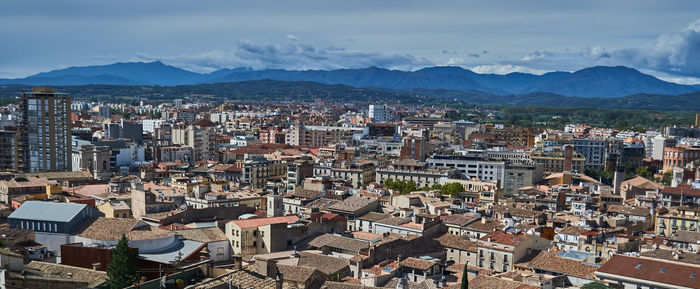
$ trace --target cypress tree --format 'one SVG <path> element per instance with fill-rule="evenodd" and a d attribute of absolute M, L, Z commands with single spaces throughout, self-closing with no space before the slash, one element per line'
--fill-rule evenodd
<path fill-rule="evenodd" d="M 116 247 L 112 252 L 112 260 L 107 269 L 107 285 L 112 289 L 121 289 L 132 285 L 138 277 L 137 274 L 137 253 L 129 250 L 128 244 L 128 240 L 124 234 L 118 243 Z"/>
<path fill-rule="evenodd" d="M 463 289 L 468 289 L 468 268 L 466 263 L 465 263 L 463 271 L 461 284 L 460 288 Z"/>

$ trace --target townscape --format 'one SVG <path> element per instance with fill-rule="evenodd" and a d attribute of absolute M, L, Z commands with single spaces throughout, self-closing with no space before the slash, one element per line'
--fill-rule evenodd
<path fill-rule="evenodd" d="M 693 123 L 629 131 L 572 122 L 560 128 L 503 124 L 496 113 L 478 109 L 468 112 L 450 107 L 381 102 L 338 101 L 318 98 L 313 101 L 215 101 L 195 97 L 168 101 L 136 100 L 130 103 L 82 100 L 50 87 L 35 87 L 17 92 L 17 98 L 0 109 L 0 197 L 2 288 L 463 288 L 463 281 L 473 288 L 699 288 L 700 265 L 700 113 Z"/>

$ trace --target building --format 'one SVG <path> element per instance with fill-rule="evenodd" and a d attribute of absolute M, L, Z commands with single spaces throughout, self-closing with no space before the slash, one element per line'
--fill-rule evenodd
<path fill-rule="evenodd" d="M 22 159 L 20 171 L 32 172 L 55 171 L 71 171 L 71 151 L 71 119 L 70 98 L 65 94 L 54 92 L 53 88 L 43 87 L 37 87 L 31 92 L 23 92 L 19 102 L 20 112 L 20 122 L 19 126 L 20 138 L 18 153 L 16 157 Z"/>
<path fill-rule="evenodd" d="M 373 105 L 369 105 L 368 114 L 368 115 L 373 123 L 383 123 L 391 120 L 391 112 L 389 108 L 386 104 L 377 105 L 375 104 L 371 104 Z"/>
<path fill-rule="evenodd" d="M 287 225 L 295 223 L 300 219 L 296 216 L 280 216 L 282 217 L 256 218 L 234 220 L 225 224 L 225 232 L 230 242 L 234 254 L 244 255 L 251 254 L 264 254 L 281 251 L 287 249 Z"/>
<path fill-rule="evenodd" d="M 203 127 L 191 125 L 186 126 L 184 125 L 175 125 L 172 129 L 172 143 L 192 148 L 193 152 L 192 161 L 211 160 L 216 157 L 216 135 L 213 129 L 207 127 Z"/>
<path fill-rule="evenodd" d="M 46 199 L 47 187 L 59 185 L 57 182 L 43 177 L 18 177 L 8 180 L 0 181 L 0 202 L 6 204 L 10 204 L 11 198 L 20 195 L 35 195 Z"/>
<path fill-rule="evenodd" d="M 350 182 L 353 188 L 357 189 L 366 187 L 370 183 L 375 181 L 375 167 L 373 163 L 366 161 L 360 161 L 343 167 L 331 168 L 331 176 L 335 178 L 345 180 Z"/>
<path fill-rule="evenodd" d="M 443 184 L 451 177 L 454 170 L 424 169 L 426 170 L 408 170 L 384 168 L 376 169 L 376 174 L 375 181 L 383 185 L 386 180 L 391 179 L 397 181 L 414 181 L 417 185 L 418 188 L 426 187 L 430 187 L 437 184 Z"/>
<path fill-rule="evenodd" d="M 446 155 L 435 155 L 426 160 L 429 167 L 436 168 L 453 168 L 458 170 L 468 178 L 477 178 L 481 180 L 498 182 L 500 188 L 503 186 L 505 179 L 505 171 L 506 163 L 501 161 L 494 161 L 486 160 L 480 157 L 468 156 Z"/>
<path fill-rule="evenodd" d="M 143 125 L 140 123 L 125 121 L 123 119 L 118 123 L 108 123 L 103 125 L 103 129 L 105 134 L 105 138 L 110 139 L 118 139 L 123 138 L 128 139 L 137 143 L 141 143 L 143 138 Z"/>
<path fill-rule="evenodd" d="M 72 163 L 73 171 L 86 171 L 91 173 L 95 179 L 104 180 L 108 180 L 111 176 L 111 166 L 112 168 L 111 157 L 112 157 L 110 148 L 107 146 L 83 145 L 77 148 L 77 153 L 75 150 L 72 155 Z"/>
<path fill-rule="evenodd" d="M 686 165 L 700 159 L 700 147 L 694 146 L 681 145 L 683 146 L 669 147 L 664 148 L 663 159 L 663 171 L 666 172 L 671 170 L 675 167 L 685 168 Z"/>
<path fill-rule="evenodd" d="M 600 281 L 621 286 L 624 288 L 676 288 L 680 289 L 691 288 L 700 288 L 697 278 L 700 278 L 700 266 L 674 261 L 643 257 L 635 257 L 618 254 L 614 255 L 597 270 L 594 274 Z"/>
<path fill-rule="evenodd" d="M 477 254 L 478 250 L 477 243 L 467 239 L 459 235 L 448 234 L 443 235 L 436 239 L 445 248 L 447 261 L 453 261 L 459 264 L 467 264 L 473 266 L 477 265 Z"/>
<path fill-rule="evenodd" d="M 660 235 L 669 237 L 680 231 L 700 232 L 700 207 L 695 207 L 681 206 L 664 213 L 657 211 L 655 227 L 655 232 Z"/>
<path fill-rule="evenodd" d="M 159 162 L 173 162 L 180 161 L 178 162 L 188 163 L 193 161 L 192 156 L 194 152 L 193 148 L 188 146 L 164 146 L 158 148 L 156 160 Z"/>
<path fill-rule="evenodd" d="M 96 207 L 101 212 L 108 218 L 133 218 L 132 212 L 130 207 L 123 201 L 114 201 L 110 200 Z"/>
<path fill-rule="evenodd" d="M 551 245 L 551 241 L 538 236 L 526 234 L 519 232 L 508 233 L 501 230 L 496 230 L 482 237 L 478 241 L 478 258 L 477 267 L 484 268 L 497 272 L 507 272 L 513 270 L 514 264 L 520 262 L 523 257 L 526 257 L 530 250 L 545 250 L 549 249 Z"/>
<path fill-rule="evenodd" d="M 313 176 L 313 171 L 314 165 L 312 161 L 308 160 L 296 160 L 287 166 L 286 185 L 286 192 L 289 193 L 297 192 L 303 188 L 303 184 L 305 179 Z"/>
<path fill-rule="evenodd" d="M 428 141 L 423 137 L 418 137 L 408 136 L 403 139 L 403 144 L 400 150 L 400 159 L 407 159 L 419 161 L 425 161 L 430 151 L 430 145 Z"/>
<path fill-rule="evenodd" d="M 349 141 L 353 139 L 355 135 L 363 136 L 368 134 L 368 128 L 364 127 L 348 127 L 326 126 L 310 126 L 295 124 L 290 126 L 285 135 L 285 143 L 294 146 L 311 146 L 315 147 L 326 146 L 344 141 Z"/>
<path fill-rule="evenodd" d="M 35 241 L 46 246 L 51 251 L 59 251 L 60 245 L 65 244 L 70 242 L 70 234 L 85 220 L 89 218 L 102 216 L 103 214 L 93 207 L 84 204 L 68 203 L 61 203 L 34 201 L 29 201 L 24 203 L 14 212 L 8 218 L 8 223 L 11 228 L 28 229 L 35 231 Z"/>
<path fill-rule="evenodd" d="M 531 155 L 531 160 L 535 162 L 539 166 L 541 166 L 543 175 L 546 176 L 553 174 L 560 173 L 564 171 L 564 165 L 566 161 L 565 153 L 561 152 L 536 152 Z M 576 152 L 575 154 L 573 154 L 571 159 L 572 171 L 581 173 L 584 171 L 585 163 L 586 159 Z"/>
<path fill-rule="evenodd" d="M 0 171 L 4 171 L 17 172 L 22 165 L 22 158 L 15 157 L 19 155 L 20 134 L 15 130 L 0 130 Z"/>

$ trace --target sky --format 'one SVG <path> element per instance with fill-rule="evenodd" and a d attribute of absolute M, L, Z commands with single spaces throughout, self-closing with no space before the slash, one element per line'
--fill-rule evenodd
<path fill-rule="evenodd" d="M 18 1 L 0 1 L 0 78 L 16 78 L 61 68 L 133 61 L 161 61 L 167 64 L 202 73 L 237 67 L 299 69 L 332 69 L 376 66 L 390 69 L 413 70 L 435 65 L 456 65 L 482 73 L 525 72 L 539 74 L 551 71 L 572 71 L 596 65 L 625 65 L 670 81 L 681 83 L 700 83 L 700 1 L 696 0 L 616 0 L 470 1 L 357 0 L 349 1 L 262 0 L 258 1 L 217 0 L 114 0 Z"/>

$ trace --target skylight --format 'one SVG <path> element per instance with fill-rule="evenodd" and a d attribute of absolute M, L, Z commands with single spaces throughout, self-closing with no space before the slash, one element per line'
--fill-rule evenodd
<path fill-rule="evenodd" d="M 660 273 L 664 273 L 666 270 L 666 268 L 661 268 Z"/>
<path fill-rule="evenodd" d="M 640 269 L 642 265 L 643 264 L 637 264 L 634 268 L 636 269 Z"/>

